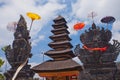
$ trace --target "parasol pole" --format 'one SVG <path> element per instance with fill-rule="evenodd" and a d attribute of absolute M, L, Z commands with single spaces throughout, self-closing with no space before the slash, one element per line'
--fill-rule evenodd
<path fill-rule="evenodd" d="M 32 25 L 34 20 L 32 20 L 31 23 L 29 31 L 31 31 Z"/>
<path fill-rule="evenodd" d="M 32 20 L 31 23 L 29 31 L 31 30 L 32 26 L 34 20 L 38 20 L 42 18 L 38 15 L 38 14 L 30 12 L 29 11 L 26 15 Z"/>

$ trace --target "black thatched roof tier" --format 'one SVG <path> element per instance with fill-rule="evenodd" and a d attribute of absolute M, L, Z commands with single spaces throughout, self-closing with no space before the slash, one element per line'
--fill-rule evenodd
<path fill-rule="evenodd" d="M 53 31 L 52 33 L 55 35 L 61 34 L 65 33 L 70 34 L 67 30 L 63 30 L 59 31 Z"/>
<path fill-rule="evenodd" d="M 51 32 L 55 32 L 64 30 L 68 29 L 65 27 L 61 27 L 63 28 L 59 28 L 51 30 Z"/>
<path fill-rule="evenodd" d="M 66 60 L 58 61 L 51 60 L 44 62 L 32 68 L 33 71 L 38 72 L 53 72 L 58 71 L 56 72 L 60 71 L 64 71 L 71 70 L 69 71 L 74 70 L 81 70 L 81 68 L 80 64 L 77 63 L 71 59 Z"/>
<path fill-rule="evenodd" d="M 72 51 L 73 50 L 69 50 L 73 47 L 72 44 L 70 42 L 71 40 L 69 36 L 69 31 L 67 30 L 68 26 L 65 24 L 67 23 L 65 19 L 61 16 L 59 16 L 53 20 L 54 22 L 54 24 L 52 25 L 54 29 L 50 31 L 54 34 L 53 35 L 49 37 L 49 38 L 53 40 L 53 42 L 51 42 L 47 45 L 53 49 L 54 50 L 48 50 L 50 51 L 46 52 L 46 55 L 54 59 L 55 60 L 62 60 L 69 59 L 73 57 L 74 57 L 74 55 Z"/>
<path fill-rule="evenodd" d="M 54 35 L 50 36 L 49 38 L 55 41 L 57 41 L 60 40 L 58 41 L 65 40 L 69 40 L 70 41 L 71 40 L 67 33 L 62 33 L 64 34 Z M 62 37 L 62 38 L 61 39 L 61 37 Z"/>
<path fill-rule="evenodd" d="M 66 40 L 67 41 L 56 42 L 52 42 L 47 45 L 51 47 L 51 48 L 55 46 L 57 47 L 62 46 L 64 47 L 64 45 L 67 45 L 71 47 L 72 48 L 73 47 L 70 42 Z"/>
<path fill-rule="evenodd" d="M 56 54 L 67 53 L 71 53 L 73 51 L 70 49 L 66 49 L 64 50 L 57 51 L 55 50 L 50 50 L 45 53 L 47 54 Z"/>
<path fill-rule="evenodd" d="M 63 17 L 59 15 L 58 17 L 53 20 L 55 23 L 63 22 L 67 22 L 66 21 Z"/>
<path fill-rule="evenodd" d="M 68 32 L 66 27 L 61 27 L 56 29 L 51 30 L 51 32 L 55 34 L 55 33 L 60 32 L 58 33 L 62 32 L 62 34 L 64 30 L 64 32 L 69 34 L 69 32 Z"/>
<path fill-rule="evenodd" d="M 74 57 L 75 57 L 75 56 L 72 51 L 68 50 L 59 51 L 51 50 L 47 52 L 46 51 L 45 55 L 49 56 L 55 60 L 63 60 L 70 59 Z"/>
<path fill-rule="evenodd" d="M 52 26 L 56 28 L 57 27 L 61 28 L 60 27 L 62 28 L 63 26 L 67 28 L 66 23 L 67 22 L 63 22 L 59 23 L 56 23 L 52 25 Z"/>
<path fill-rule="evenodd" d="M 65 24 L 55 25 L 53 23 L 52 27 L 55 29 L 63 28 L 63 27 L 67 28 L 69 27 Z"/>

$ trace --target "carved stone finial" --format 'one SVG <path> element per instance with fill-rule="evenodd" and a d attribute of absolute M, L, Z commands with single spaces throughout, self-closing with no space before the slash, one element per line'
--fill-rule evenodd
<path fill-rule="evenodd" d="M 25 27 L 27 30 L 27 25 L 25 24 L 27 24 L 23 16 L 21 15 L 20 14 L 20 18 L 18 22 L 17 26 L 21 27 Z"/>
<path fill-rule="evenodd" d="M 28 32 L 26 22 L 23 16 L 21 15 L 20 14 L 20 18 L 18 22 L 16 32 L 14 33 L 15 39 L 24 38 L 26 41 L 29 37 L 29 30 Z"/>
<path fill-rule="evenodd" d="M 94 22 L 93 21 L 92 28 L 92 29 L 96 29 L 96 26 Z"/>

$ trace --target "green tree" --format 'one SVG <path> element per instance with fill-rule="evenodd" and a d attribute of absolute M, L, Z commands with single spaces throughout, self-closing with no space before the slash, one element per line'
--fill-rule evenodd
<path fill-rule="evenodd" d="M 0 57 L 0 68 L 4 63 L 4 62 Z"/>
<path fill-rule="evenodd" d="M 0 57 L 0 69 L 1 67 L 4 63 L 4 62 Z M 4 78 L 3 74 L 0 73 L 0 80 L 4 80 Z"/>

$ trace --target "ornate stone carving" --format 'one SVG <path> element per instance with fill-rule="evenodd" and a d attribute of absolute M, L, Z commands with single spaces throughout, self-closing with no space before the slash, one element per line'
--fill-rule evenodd
<path fill-rule="evenodd" d="M 30 37 L 29 34 L 29 30 L 28 32 L 26 22 L 23 16 L 21 14 L 20 18 L 19 22 L 18 22 L 16 30 L 14 34 L 14 40 L 11 48 L 11 45 L 7 46 L 5 52 L 6 57 L 8 61 L 11 66 L 11 69 L 9 70 L 5 73 L 6 79 L 7 80 L 11 80 L 11 79 L 13 76 L 15 72 L 19 65 L 20 66 L 23 62 L 24 64 L 24 62 L 26 59 L 31 57 L 33 55 L 29 52 L 31 52 L 31 45 L 29 41 Z M 16 80 L 21 80 L 23 78 L 24 80 L 28 80 L 28 78 L 33 78 L 34 73 L 32 72 L 34 71 L 30 70 L 30 65 L 26 64 L 23 68 L 19 73 Z"/>
<path fill-rule="evenodd" d="M 119 71 L 117 67 L 116 68 L 116 63 L 114 62 L 117 58 L 118 55 L 120 51 L 120 44 L 117 40 L 113 40 L 113 44 L 112 44 L 109 42 L 112 36 L 112 32 L 110 30 L 102 28 L 100 30 L 100 27 L 96 26 L 94 22 L 91 27 L 82 34 L 80 35 L 80 39 L 83 44 L 83 46 L 81 49 L 79 43 L 76 47 L 74 53 L 79 57 L 83 64 L 84 69 L 80 76 L 81 79 L 79 80 L 115 80 L 119 78 L 120 78 L 120 77 L 116 76 L 116 75 L 120 74 L 118 73 Z"/>

